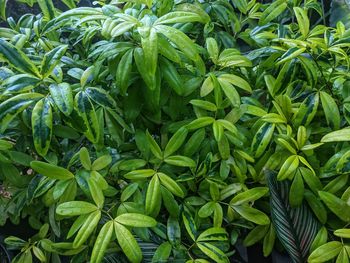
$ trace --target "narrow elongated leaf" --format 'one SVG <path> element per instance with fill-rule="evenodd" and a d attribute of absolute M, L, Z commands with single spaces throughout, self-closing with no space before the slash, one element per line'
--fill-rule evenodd
<path fill-rule="evenodd" d="M 350 128 L 345 128 L 340 130 L 332 132 L 331 132 L 322 137 L 321 142 L 331 142 L 346 141 L 350 141 Z"/>
<path fill-rule="evenodd" d="M 309 257 L 308 260 L 309 263 L 318 263 L 325 262 L 331 259 L 336 257 L 340 252 L 341 251 L 343 246 L 341 242 L 337 241 L 331 241 L 321 246 L 313 251 Z"/>
<path fill-rule="evenodd" d="M 319 191 L 319 195 L 321 199 L 332 212 L 345 222 L 350 222 L 350 207 L 346 202 L 334 195 L 330 193 L 322 191 Z"/>
<path fill-rule="evenodd" d="M 114 220 L 119 223 L 127 226 L 138 227 L 155 227 L 157 224 L 156 220 L 155 220 L 151 217 L 140 214 L 134 213 L 128 213 L 124 214 L 117 216 Z"/>
<path fill-rule="evenodd" d="M 251 202 L 256 200 L 262 197 L 263 196 L 268 192 L 268 188 L 266 187 L 255 187 L 257 188 L 250 189 L 242 193 L 240 193 L 233 198 L 230 202 L 231 205 L 239 205 L 245 203 Z"/>
<path fill-rule="evenodd" d="M 277 236 L 295 263 L 296 262 L 305 262 L 309 254 L 310 247 L 320 227 L 318 222 L 314 217 L 312 213 L 304 203 L 298 207 L 292 208 L 289 203 L 289 186 L 287 181 L 278 182 L 276 179 L 276 172 L 267 171 L 266 176 L 270 192 L 271 217 L 273 225 L 276 231 Z"/>
<path fill-rule="evenodd" d="M 99 221 L 101 217 L 101 211 L 94 211 L 88 216 L 86 220 L 82 225 L 75 238 L 73 242 L 73 248 L 77 248 L 81 246 L 90 236 L 97 226 Z"/>
<path fill-rule="evenodd" d="M 63 180 L 68 179 L 74 178 L 74 174 L 73 174 L 68 170 L 61 167 L 59 167 L 55 165 L 39 161 L 32 161 L 30 164 L 33 169 L 37 172 L 43 175 L 53 179 Z"/>
<path fill-rule="evenodd" d="M 142 258 L 142 253 L 140 248 L 138 244 L 133 236 L 127 228 L 120 224 L 116 222 L 114 222 L 114 228 L 117 239 L 120 246 L 127 257 L 130 261 L 130 262 L 134 262 L 136 263 L 141 262 Z"/>
<path fill-rule="evenodd" d="M 125 94 L 129 85 L 129 81 L 131 74 L 132 68 L 133 54 L 133 50 L 131 49 L 125 53 L 122 57 L 118 65 L 116 75 L 116 83 L 123 94 Z"/>
<path fill-rule="evenodd" d="M 99 209 L 98 208 L 98 207 L 93 204 L 87 202 L 81 201 L 71 201 L 59 205 L 56 209 L 56 213 L 60 215 L 67 216 L 74 216 L 92 213 L 93 212 Z"/>
<path fill-rule="evenodd" d="M 149 184 L 146 195 L 145 208 L 147 214 L 152 214 L 155 212 L 161 201 L 160 182 L 158 176 L 154 175 L 156 176 L 153 176 Z"/>
<path fill-rule="evenodd" d="M 101 229 L 98 236 L 97 237 L 92 251 L 91 258 L 91 262 L 95 262 L 98 263 L 102 262 L 103 258 L 103 257 L 111 239 L 113 232 L 114 225 L 113 221 L 108 221 Z"/>
<path fill-rule="evenodd" d="M 265 225 L 270 223 L 269 217 L 264 213 L 254 208 L 247 206 L 241 205 L 243 206 L 232 206 L 232 208 L 244 218 L 250 221 L 260 225 Z"/>
<path fill-rule="evenodd" d="M 157 175 L 159 178 L 162 184 L 165 187 L 172 193 L 177 196 L 182 197 L 184 197 L 184 193 L 180 186 L 170 177 L 163 173 L 157 173 Z"/>
<path fill-rule="evenodd" d="M 182 127 L 172 136 L 164 150 L 164 157 L 168 157 L 169 156 L 179 149 L 184 142 L 187 136 L 188 132 L 188 131 L 186 128 Z"/>
<path fill-rule="evenodd" d="M 45 18 L 47 21 L 51 20 L 55 17 L 56 11 L 54 6 L 52 0 L 37 0 L 38 3 L 43 13 Z"/>
<path fill-rule="evenodd" d="M 339 111 L 338 106 L 332 97 L 327 93 L 321 90 L 320 95 L 322 105 L 325 115 L 328 125 L 330 125 L 330 127 L 337 130 L 340 126 L 340 115 Z"/>
<path fill-rule="evenodd" d="M 34 145 L 36 150 L 40 155 L 45 156 L 47 153 L 50 146 L 52 134 L 52 120 L 53 122 L 52 110 L 48 99 L 43 99 L 37 102 L 33 110 L 32 115 L 32 126 Z"/>

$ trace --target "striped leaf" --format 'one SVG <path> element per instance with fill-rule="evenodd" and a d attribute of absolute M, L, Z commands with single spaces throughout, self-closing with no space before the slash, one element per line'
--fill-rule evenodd
<path fill-rule="evenodd" d="M 45 77 L 49 76 L 60 61 L 60 60 L 66 51 L 68 47 L 67 45 L 61 45 L 63 46 L 59 46 L 53 49 L 44 56 L 41 66 L 41 74 Z"/>
<path fill-rule="evenodd" d="M 44 15 L 44 17 L 47 21 L 51 20 L 55 17 L 56 11 L 53 3 L 52 0 L 37 0 L 38 3 Z"/>
<path fill-rule="evenodd" d="M 81 116 L 84 121 L 85 126 L 86 125 L 87 129 L 84 133 L 84 134 L 91 142 L 95 143 L 98 141 L 100 132 L 98 119 L 93 105 L 90 100 L 87 94 L 86 93 L 81 91 L 75 97 L 75 106 L 77 110 L 79 115 Z"/>
<path fill-rule="evenodd" d="M 100 88 L 89 87 L 85 89 L 85 93 L 89 96 L 90 99 L 103 107 L 114 108 L 116 107 L 116 103 L 114 100 L 104 89 Z"/>
<path fill-rule="evenodd" d="M 9 124 L 16 116 L 30 105 L 36 101 L 43 97 L 43 95 L 36 93 L 27 93 L 25 94 L 20 94 L 9 99 L 5 101 L 0 104 L 0 132 L 4 132 L 7 128 Z"/>
<path fill-rule="evenodd" d="M 15 68 L 20 71 L 24 73 L 29 73 L 37 76 L 41 76 L 37 68 L 23 52 L 11 44 L 6 41 L 2 39 L 0 39 L 0 54 Z"/>
<path fill-rule="evenodd" d="M 17 74 L 15 75 L 10 77 L 6 79 L 2 82 L 2 84 L 5 89 L 2 94 L 3 95 L 11 93 L 11 94 L 20 93 L 33 89 L 35 85 L 37 85 L 40 81 L 40 79 L 32 75 L 28 74 Z"/>
<path fill-rule="evenodd" d="M 271 217 L 277 236 L 293 260 L 293 262 L 299 263 L 306 262 L 309 253 L 310 247 L 320 227 L 319 223 L 314 217 L 308 206 L 304 203 L 298 207 L 292 208 L 289 203 L 289 191 L 290 187 L 287 181 L 278 182 L 276 178 L 276 173 L 271 171 L 267 171 L 266 176 L 270 192 Z"/>
<path fill-rule="evenodd" d="M 52 135 L 52 123 L 53 119 L 51 106 L 48 99 L 44 98 L 37 102 L 33 110 L 32 115 L 32 128 L 34 144 L 36 150 L 40 155 L 45 156 L 50 146 L 51 139 Z"/>
<path fill-rule="evenodd" d="M 56 105 L 61 112 L 67 116 L 68 116 L 72 113 L 73 109 L 73 96 L 71 88 L 69 84 L 67 83 L 61 83 L 59 84 L 51 84 L 49 87 L 50 92 L 53 99 Z"/>

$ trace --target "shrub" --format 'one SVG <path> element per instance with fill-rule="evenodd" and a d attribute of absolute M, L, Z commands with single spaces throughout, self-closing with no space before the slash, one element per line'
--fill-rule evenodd
<path fill-rule="evenodd" d="M 6 239 L 7 246 L 21 250 L 13 262 L 32 262 L 33 255 L 42 262 L 59 262 L 65 255 L 73 262 L 100 262 L 106 260 L 141 262 L 143 257 L 154 262 L 229 262 L 229 258 L 235 258 L 237 244 L 249 246 L 262 241 L 264 255 L 268 256 L 279 241 L 294 262 L 323 262 L 335 259 L 339 262 L 347 262 L 350 254 L 349 237 L 350 210 L 349 163 L 350 152 L 349 47 L 350 32 L 340 20 L 334 27 L 327 26 L 323 5 L 317 1 L 276 1 L 264 4 L 253 1 L 178 1 L 166 0 L 100 1 L 98 6 L 75 8 L 75 0 L 62 1 L 70 10 L 62 12 L 55 8 L 51 0 L 37 0 L 42 12 L 38 15 L 26 14 L 17 21 L 8 17 L 8 28 L 0 28 L 1 80 L 0 113 L 0 164 L 2 225 L 8 220 L 16 224 L 25 219 L 39 233 L 27 241 L 12 236 Z M 1 15 L 5 17 L 5 1 L 1 1 Z"/>

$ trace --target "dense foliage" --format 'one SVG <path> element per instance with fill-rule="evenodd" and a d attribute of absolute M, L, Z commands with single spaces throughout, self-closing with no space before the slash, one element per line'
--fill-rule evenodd
<path fill-rule="evenodd" d="M 96 7 L 76 7 L 76 0 L 61 0 L 70 10 L 62 12 L 54 7 L 52 0 L 20 0 L 31 5 L 37 2 L 43 13 L 36 15 L 26 14 L 17 21 L 7 17 L 8 28 L 0 28 L 0 50 L 2 66 L 0 70 L 0 178 L 1 182 L 0 223 L 28 221 L 39 233 L 27 241 L 13 236 L 6 239 L 7 246 L 20 252 L 12 262 L 31 262 L 36 258 L 42 262 L 60 262 L 65 258 L 75 262 L 140 262 L 144 259 L 155 262 L 228 262 L 239 261 L 236 245 L 250 246 L 262 242 L 263 252 L 266 257 L 277 247 L 286 251 L 294 262 L 350 262 L 350 189 L 349 184 L 350 160 L 350 34 L 346 1 L 337 1 L 333 15 L 326 15 L 322 1 L 279 0 L 264 4 L 254 0 L 216 1 L 164 0 L 97 1 Z M 6 0 L 0 0 L 1 17 L 6 18 Z M 328 26 L 329 17 L 334 27 Z"/>

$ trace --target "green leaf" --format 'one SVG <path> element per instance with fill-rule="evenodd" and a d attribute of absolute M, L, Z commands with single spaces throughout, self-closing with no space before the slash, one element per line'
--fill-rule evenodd
<path fill-rule="evenodd" d="M 156 176 L 153 176 L 148 186 L 146 196 L 145 204 L 145 208 L 146 214 L 151 214 L 155 213 L 156 209 L 160 206 L 161 201 L 160 182 L 158 176 L 154 175 Z"/>
<path fill-rule="evenodd" d="M 337 131 L 331 132 L 322 137 L 321 142 L 325 142 L 323 143 L 330 142 L 346 141 L 350 141 L 350 128 L 347 127 L 347 128 L 342 129 Z"/>
<path fill-rule="evenodd" d="M 265 236 L 268 231 L 270 227 L 269 225 L 259 225 L 254 228 L 249 233 L 245 238 L 243 242 L 243 245 L 247 247 L 251 246 L 258 242 L 259 241 Z"/>
<path fill-rule="evenodd" d="M 133 51 L 134 50 L 130 49 L 123 55 L 118 65 L 116 75 L 116 83 L 120 90 L 121 90 L 122 94 L 126 94 L 128 86 L 129 86 L 129 81 L 131 76 L 133 57 Z"/>
<path fill-rule="evenodd" d="M 217 111 L 217 108 L 215 104 L 207 101 L 194 99 L 189 102 L 194 106 L 204 110 L 213 111 L 213 112 Z"/>
<path fill-rule="evenodd" d="M 307 37 L 309 32 L 310 22 L 308 18 L 307 11 L 308 10 L 305 10 L 300 7 L 293 7 L 294 12 L 297 19 L 298 25 L 299 25 L 299 29 L 305 39 Z"/>
<path fill-rule="evenodd" d="M 207 49 L 211 60 L 215 63 L 217 62 L 219 54 L 219 48 L 216 40 L 215 39 L 210 37 L 206 39 L 206 47 Z"/>
<path fill-rule="evenodd" d="M 165 187 L 172 193 L 175 195 L 183 198 L 184 197 L 184 193 L 183 191 L 176 181 L 175 181 L 170 177 L 163 173 L 162 174 L 161 172 L 157 173 L 158 178 L 159 177 L 161 184 Z"/>
<path fill-rule="evenodd" d="M 269 217 L 264 213 L 254 208 L 247 206 L 242 206 L 244 205 L 240 206 L 232 206 L 233 209 L 244 218 L 250 221 L 260 225 L 265 225 L 270 223 Z"/>
<path fill-rule="evenodd" d="M 328 125 L 333 129 L 337 130 L 339 129 L 341 120 L 339 111 L 338 106 L 332 97 L 327 93 L 323 91 L 320 91 L 320 96 L 322 105 Z"/>
<path fill-rule="evenodd" d="M 104 203 L 105 198 L 104 197 L 102 190 L 98 185 L 96 181 L 94 179 L 90 177 L 87 181 L 88 182 L 89 190 L 91 194 L 92 198 L 97 206 L 100 208 L 102 208 Z"/>
<path fill-rule="evenodd" d="M 34 145 L 37 152 L 42 156 L 46 155 L 50 146 L 52 134 L 52 128 L 53 116 L 51 107 L 50 103 L 48 99 L 43 99 L 35 104 L 32 114 L 32 128 Z"/>
<path fill-rule="evenodd" d="M 189 23 L 196 22 L 206 23 L 206 21 L 203 16 L 200 15 L 196 13 L 187 11 L 175 11 L 164 15 L 156 20 L 154 24 L 154 25 L 165 24 L 185 23 Z"/>
<path fill-rule="evenodd" d="M 338 230 L 334 231 L 334 235 L 338 236 L 339 237 L 346 238 L 350 238 L 350 229 L 336 229 Z"/>
<path fill-rule="evenodd" d="M 178 150 L 182 145 L 187 137 L 188 131 L 185 127 L 182 127 L 173 135 L 167 144 L 164 151 L 164 156 L 165 158 L 169 156 Z"/>
<path fill-rule="evenodd" d="M 310 252 L 314 251 L 314 250 L 327 242 L 328 238 L 328 232 L 326 228 L 325 227 L 321 227 L 312 243 L 310 248 Z"/>
<path fill-rule="evenodd" d="M 142 253 L 140 248 L 138 244 L 133 236 L 127 228 L 126 228 L 122 225 L 116 222 L 114 222 L 114 228 L 117 239 L 120 246 L 123 251 L 129 260 L 136 263 L 141 262 L 142 258 Z"/>
<path fill-rule="evenodd" d="M 112 237 L 114 225 L 114 221 L 108 221 L 108 222 L 104 224 L 99 233 L 97 237 L 92 251 L 91 258 L 91 262 L 95 262 L 98 263 L 102 262 L 105 252 L 109 244 Z"/>
<path fill-rule="evenodd" d="M 350 222 L 350 207 L 346 202 L 332 194 L 327 192 L 319 191 L 319 195 L 321 199 L 332 212 L 345 222 Z"/>
<path fill-rule="evenodd" d="M 287 180 L 280 182 L 276 180 L 276 173 L 267 170 L 266 175 L 270 192 L 271 220 L 276 232 L 277 236 L 284 247 L 295 263 L 296 262 L 305 262 L 309 254 L 310 247 L 319 229 L 319 222 L 314 218 L 312 213 L 304 203 L 300 206 L 293 208 L 290 206 L 289 199 L 289 186 Z"/>
<path fill-rule="evenodd" d="M 56 213 L 60 215 L 67 216 L 75 216 L 79 215 L 88 214 L 98 210 L 98 207 L 93 204 L 83 201 L 71 201 L 58 205 L 56 209 Z"/>
<path fill-rule="evenodd" d="M 163 159 L 163 155 L 162 151 L 157 143 L 148 131 L 146 133 L 147 140 L 149 144 L 151 151 L 154 155 L 155 157 L 159 159 Z"/>
<path fill-rule="evenodd" d="M 175 155 L 173 156 L 167 157 L 167 158 L 163 160 L 168 164 L 176 166 L 187 167 L 195 167 L 196 165 L 196 164 L 191 158 L 183 156 Z"/>
<path fill-rule="evenodd" d="M 91 162 L 89 153 L 87 149 L 88 148 L 82 147 L 79 152 L 79 157 L 82 165 L 86 170 L 90 170 L 91 168 Z"/>
<path fill-rule="evenodd" d="M 172 247 L 170 243 L 169 242 L 165 242 L 160 245 L 159 246 L 154 254 L 152 258 L 152 263 L 164 262 L 168 262 L 168 260 L 170 256 L 172 249 Z"/>
<path fill-rule="evenodd" d="M 85 221 L 82 225 L 75 238 L 73 242 L 73 248 L 77 248 L 83 245 L 83 244 L 90 236 L 95 230 L 98 224 L 101 217 L 101 211 L 94 211 L 87 217 Z"/>
<path fill-rule="evenodd" d="M 157 225 L 157 221 L 153 219 L 154 218 L 142 214 L 132 213 L 128 213 L 117 216 L 114 220 L 117 222 L 124 225 L 134 227 L 154 227 Z"/>
<path fill-rule="evenodd" d="M 268 188 L 266 187 L 257 187 L 248 190 L 235 196 L 230 202 L 230 205 L 239 205 L 257 200 L 262 197 L 268 192 Z"/>
<path fill-rule="evenodd" d="M 197 243 L 198 248 L 206 255 L 213 260 L 218 263 L 228 263 L 229 261 L 227 257 L 224 252 L 221 251 L 221 250 L 210 243 L 204 242 L 199 242 L 201 243 Z"/>
<path fill-rule="evenodd" d="M 6 11 L 7 1 L 9 0 L 0 0 L 0 17 L 4 20 L 6 20 Z"/>
<path fill-rule="evenodd" d="M 175 44 L 187 57 L 194 61 L 198 60 L 199 58 L 198 52 L 194 44 L 188 36 L 181 31 L 173 27 L 162 25 L 156 25 L 155 28 L 158 32 L 162 34 Z"/>
<path fill-rule="evenodd" d="M 147 61 L 147 67 L 146 71 L 149 76 L 154 76 L 156 72 L 157 68 L 158 58 L 158 38 L 156 30 L 153 28 L 146 27 L 142 27 L 137 29 L 139 30 L 141 37 L 141 42 L 143 50 L 144 56 L 145 61 Z M 144 31 L 146 32 L 141 32 Z"/>
<path fill-rule="evenodd" d="M 62 113 L 68 116 L 72 113 L 74 104 L 73 101 L 73 94 L 70 85 L 67 83 L 62 83 L 58 84 L 51 84 L 49 87 L 50 92 L 53 99 L 56 105 Z"/>
<path fill-rule="evenodd" d="M 261 15 L 259 23 L 259 25 L 264 25 L 275 19 L 277 17 L 287 8 L 287 3 L 284 2 L 284 0 L 278 0 L 268 6 Z"/>
<path fill-rule="evenodd" d="M 55 165 L 39 161 L 32 161 L 30 164 L 32 168 L 33 169 L 37 172 L 43 175 L 53 179 L 64 180 L 74 178 L 74 174 L 73 174 L 69 171 L 68 170 L 61 167 L 59 167 Z"/>
<path fill-rule="evenodd" d="M 111 109 L 113 109 L 116 107 L 116 103 L 114 99 L 110 96 L 108 92 L 101 88 L 88 87 L 85 89 L 85 93 L 89 96 L 90 99 L 98 104 L 103 107 L 106 108 L 111 112 Z"/>
<path fill-rule="evenodd" d="M 145 169 L 141 170 L 136 170 L 128 173 L 124 175 L 125 178 L 135 180 L 147 178 L 152 176 L 157 172 L 152 169 Z"/>
<path fill-rule="evenodd" d="M 40 74 L 38 69 L 28 57 L 20 50 L 16 47 L 6 41 L 2 39 L 0 39 L 0 53 L 13 67 L 22 72 L 32 74 L 36 76 L 40 77 Z"/>
<path fill-rule="evenodd" d="M 225 81 L 237 87 L 250 93 L 252 92 L 252 89 L 250 85 L 247 81 L 240 77 L 236 75 L 232 74 L 223 74 L 218 77 L 218 81 L 221 82 L 221 81 Z"/>
<path fill-rule="evenodd" d="M 284 180 L 294 175 L 296 171 L 299 166 L 299 156 L 297 155 L 291 155 L 291 156 L 287 158 L 287 159 L 283 164 L 277 176 L 277 178 L 279 181 Z"/>
<path fill-rule="evenodd" d="M 109 155 L 104 155 L 96 159 L 92 164 L 91 169 L 95 171 L 101 170 L 107 167 L 112 161 L 112 157 Z"/>
<path fill-rule="evenodd" d="M 341 242 L 337 241 L 331 241 L 319 247 L 312 252 L 308 258 L 308 262 L 310 263 L 314 263 L 325 262 L 331 259 L 336 257 L 340 252 L 341 251 L 343 246 Z"/>
<path fill-rule="evenodd" d="M 272 224 L 271 224 L 268 232 L 265 236 L 263 242 L 263 255 L 266 257 L 271 254 L 275 244 L 276 233 Z"/>

